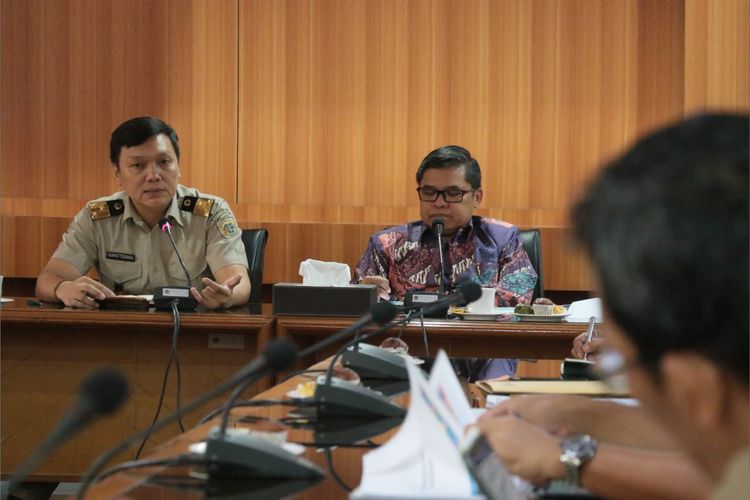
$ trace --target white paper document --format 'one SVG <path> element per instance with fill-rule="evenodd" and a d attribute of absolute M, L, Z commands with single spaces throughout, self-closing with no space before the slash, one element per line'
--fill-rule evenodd
<path fill-rule="evenodd" d="M 600 298 L 592 298 L 584 300 L 572 302 L 568 310 L 569 314 L 566 319 L 567 322 L 576 322 L 587 323 L 592 315 L 597 318 L 596 322 L 600 324 L 603 320 L 602 306 Z"/>
<path fill-rule="evenodd" d="M 459 451 L 459 444 L 464 435 L 465 427 L 475 422 L 477 413 L 472 411 L 446 354 L 442 350 L 437 356 L 429 381 L 418 367 L 411 362 L 407 363 L 410 382 L 410 404 L 407 415 L 397 434 L 385 444 L 363 456 L 363 475 L 361 484 L 349 497 L 357 499 L 399 498 L 442 499 L 479 499 L 483 497 L 468 470 Z"/>

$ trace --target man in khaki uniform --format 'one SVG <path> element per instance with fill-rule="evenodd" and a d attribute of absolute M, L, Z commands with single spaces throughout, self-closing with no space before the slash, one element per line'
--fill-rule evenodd
<path fill-rule="evenodd" d="M 165 217 L 171 221 L 174 240 L 190 276 L 191 293 L 199 303 L 210 309 L 224 308 L 247 302 L 250 292 L 247 260 L 239 226 L 227 203 L 222 199 L 179 185 L 179 140 L 174 130 L 160 119 L 149 117 L 139 117 L 124 122 L 113 132 L 110 144 L 110 155 L 115 175 L 124 191 L 89 202 L 75 217 L 58 248 L 38 278 L 36 293 L 42 300 L 62 302 L 68 306 L 83 308 L 97 308 L 96 300 L 119 293 L 136 294 L 151 294 L 155 287 L 186 284 L 187 278 L 167 234 L 163 234 L 158 221 Z M 98 282 L 84 275 L 95 265 L 98 272 Z"/>

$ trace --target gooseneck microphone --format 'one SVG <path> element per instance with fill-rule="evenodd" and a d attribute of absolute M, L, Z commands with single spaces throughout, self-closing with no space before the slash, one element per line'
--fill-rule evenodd
<path fill-rule="evenodd" d="M 286 368 L 290 366 L 296 361 L 297 357 L 296 349 L 293 345 L 291 350 L 288 342 L 276 343 L 271 342 L 264 353 L 272 373 Z M 226 433 L 229 415 L 236 401 L 242 393 L 255 380 L 251 378 L 247 378 L 238 385 L 231 394 L 226 403 L 219 430 L 219 434 L 223 437 Z"/>
<path fill-rule="evenodd" d="M 363 342 L 393 327 L 410 321 L 413 317 L 408 314 L 406 317 L 387 324 L 381 328 L 356 339 L 357 349 L 348 345 L 341 349 L 343 365 L 356 371 L 363 377 L 408 380 L 408 374 L 403 357 L 385 350 Z M 481 286 L 473 281 L 464 281 L 457 286 L 455 292 L 422 307 L 423 314 L 428 315 L 436 311 L 446 310 L 450 305 L 463 305 L 478 299 L 481 295 Z"/>
<path fill-rule="evenodd" d="M 370 311 L 352 324 L 301 351 L 298 358 L 303 358 L 320 350 L 328 346 L 336 343 L 352 335 L 372 323 L 383 324 L 388 322 L 394 318 L 396 314 L 396 308 L 388 302 L 378 302 L 372 306 Z"/>
<path fill-rule="evenodd" d="M 187 287 L 171 286 L 157 287 L 154 291 L 154 295 L 153 299 L 154 305 L 157 310 L 170 310 L 172 302 L 176 304 L 179 311 L 196 311 L 198 303 L 190 293 L 190 289 L 192 285 L 190 275 L 179 252 L 172 234 L 172 224 L 169 217 L 164 217 L 159 220 L 159 227 L 168 237 L 171 243 L 180 265 L 185 273 L 187 283 Z"/>
<path fill-rule="evenodd" d="M 77 399 L 74 405 L 63 417 L 37 450 L 32 453 L 18 468 L 11 480 L 8 489 L 9 493 L 52 452 L 64 442 L 72 437 L 98 417 L 112 413 L 124 402 L 129 392 L 127 381 L 119 372 L 111 369 L 101 369 L 92 373 L 82 382 Z"/>
<path fill-rule="evenodd" d="M 159 220 L 159 224 L 161 231 L 167 234 L 177 257 L 186 277 L 187 286 L 188 288 L 192 287 L 191 279 L 189 273 L 179 252 L 177 248 L 176 243 L 171 232 L 172 226 L 170 219 L 168 217 L 164 217 Z"/>
<path fill-rule="evenodd" d="M 323 382 L 316 385 L 314 397 L 318 417 L 341 416 L 364 417 L 404 417 L 405 410 L 392 402 L 383 395 L 366 387 L 339 379 L 333 377 L 333 368 L 338 358 L 351 344 L 357 344 L 349 351 L 345 351 L 352 356 L 341 360 L 345 367 L 354 365 L 367 367 L 361 374 L 366 372 L 380 374 L 378 368 L 388 366 L 398 362 L 391 357 L 401 358 L 396 354 L 374 346 L 359 344 L 360 336 L 348 342 L 336 352 L 329 365 Z M 396 308 L 388 302 L 380 302 L 373 305 L 367 315 L 350 327 L 336 334 L 337 338 L 343 331 L 356 332 L 364 325 L 363 320 L 368 319 L 382 325 L 393 319 L 396 313 Z M 361 325 L 356 328 L 351 328 L 355 325 Z M 359 347 L 365 348 L 360 352 Z M 351 363 L 352 358 L 355 362 Z"/>
<path fill-rule="evenodd" d="M 434 302 L 428 304 L 423 307 L 423 310 L 426 314 L 455 305 L 463 305 L 481 298 L 482 289 L 479 284 L 472 280 L 468 280 L 458 284 L 454 293 L 448 295 Z M 379 329 L 361 336 L 357 341 L 364 341 L 400 324 L 414 318 L 408 316 L 406 317 L 386 324 Z"/>
<path fill-rule="evenodd" d="M 290 367 L 297 358 L 296 347 L 289 341 L 285 339 L 275 339 L 266 344 L 263 354 L 236 372 L 232 377 L 201 396 L 192 400 L 173 413 L 156 422 L 151 428 L 137 433 L 122 441 L 98 457 L 92 464 L 82 478 L 81 486 L 75 498 L 82 499 L 86 490 L 103 466 L 107 464 L 114 457 L 142 440 L 148 432 L 155 432 L 239 384 L 249 380 L 252 382 L 256 381 L 268 372 L 276 372 Z"/>
<path fill-rule="evenodd" d="M 432 223 L 432 230 L 436 233 L 437 237 L 439 256 L 440 263 L 439 270 L 440 273 L 439 278 L 439 285 L 438 294 L 442 297 L 445 289 L 444 284 L 444 279 L 445 267 L 443 253 L 443 243 L 442 238 L 444 227 L 444 220 L 441 218 L 435 218 Z"/>

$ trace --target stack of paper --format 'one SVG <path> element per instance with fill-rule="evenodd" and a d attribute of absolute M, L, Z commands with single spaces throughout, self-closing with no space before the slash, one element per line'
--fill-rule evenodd
<path fill-rule="evenodd" d="M 363 499 L 387 498 L 452 499 L 477 499 L 482 497 L 459 452 L 459 445 L 467 426 L 475 422 L 476 414 L 470 407 L 464 392 L 445 353 L 441 351 L 437 357 L 428 382 L 420 369 L 411 362 L 407 363 L 410 380 L 410 406 L 406 417 L 397 434 L 384 445 L 363 456 L 363 476 L 361 484 L 352 494 L 350 498 Z"/>
<path fill-rule="evenodd" d="M 628 392 L 619 391 L 601 381 L 581 380 L 507 380 L 503 381 L 480 381 L 475 385 L 485 392 L 491 394 L 567 394 L 597 396 L 618 396 L 625 397 L 629 396 Z"/>

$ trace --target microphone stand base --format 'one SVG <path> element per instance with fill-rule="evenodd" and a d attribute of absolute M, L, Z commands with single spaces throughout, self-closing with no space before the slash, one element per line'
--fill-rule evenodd
<path fill-rule="evenodd" d="M 388 417 L 403 418 L 406 414 L 406 410 L 391 401 L 380 393 L 359 385 L 333 378 L 329 384 L 317 384 L 314 399 L 317 404 L 317 413 L 319 417 L 334 416 L 365 417 Z"/>
<path fill-rule="evenodd" d="M 171 310 L 171 304 L 176 303 L 178 311 L 192 312 L 197 310 L 198 303 L 193 297 L 190 292 L 190 288 L 184 287 L 157 287 L 154 291 L 153 301 L 156 310 L 163 311 L 167 311 Z"/>
<path fill-rule="evenodd" d="M 315 464 L 303 458 L 290 453 L 280 446 L 262 438 L 248 434 L 238 434 L 228 431 L 224 436 L 220 435 L 218 428 L 214 428 L 210 432 L 206 442 L 205 457 L 207 461 L 206 471 L 213 477 L 219 477 L 227 475 L 236 475 L 247 478 L 282 478 L 317 479 L 325 476 L 325 472 Z"/>
<path fill-rule="evenodd" d="M 405 363 L 405 358 L 393 352 L 369 344 L 359 343 L 348 348 L 342 355 L 342 365 L 353 370 L 359 374 L 361 378 L 408 380 L 408 374 Z"/>

